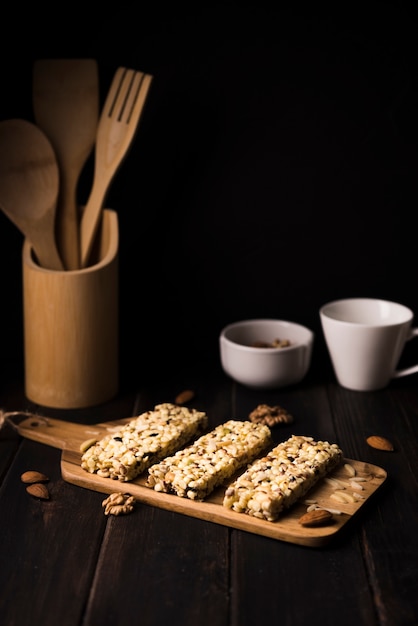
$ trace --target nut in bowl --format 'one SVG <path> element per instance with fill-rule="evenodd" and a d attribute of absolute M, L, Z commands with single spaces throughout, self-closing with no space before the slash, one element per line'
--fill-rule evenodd
<path fill-rule="evenodd" d="M 264 389 L 273 389 L 296 384 L 304 378 L 310 368 L 314 338 L 314 333 L 306 327 L 293 322 L 273 319 L 255 319 L 236 322 L 224 327 L 219 336 L 221 362 L 224 372 L 234 380 L 248 387 Z"/>

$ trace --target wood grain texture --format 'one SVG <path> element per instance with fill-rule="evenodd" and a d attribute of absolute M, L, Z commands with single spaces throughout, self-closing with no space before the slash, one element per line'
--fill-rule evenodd
<path fill-rule="evenodd" d="M 86 407 L 105 402 L 116 394 L 119 382 L 119 294 L 118 220 L 115 211 L 105 210 L 101 233 L 101 255 L 95 265 L 80 271 L 47 272 L 34 263 L 29 242 L 25 242 L 23 250 L 23 298 L 24 320 L 25 388 L 28 397 L 35 403 L 62 409 Z"/>
<path fill-rule="evenodd" d="M 275 615 L 285 608 L 285 619 L 292 624 L 316 623 L 318 614 L 327 626 L 335 623 L 336 615 L 341 626 L 368 625 L 408 626 L 416 621 L 418 606 L 415 591 L 417 540 L 416 452 L 418 399 L 414 380 L 399 381 L 380 393 L 361 394 L 340 389 L 335 383 L 305 385 L 261 394 L 233 384 L 220 374 L 202 376 L 198 371 L 191 373 L 177 372 L 166 380 L 157 379 L 142 387 L 136 395 L 124 394 L 99 407 L 67 411 L 32 406 L 31 419 L 41 420 L 45 427 L 34 426 L 44 444 L 17 436 L 10 426 L 0 432 L 0 452 L 6 451 L 0 498 L 0 584 L 7 594 L 0 596 L 1 623 L 25 624 L 29 621 L 54 626 L 57 620 L 64 626 L 123 623 L 132 615 L 140 615 L 149 626 L 169 622 L 174 614 L 178 623 L 199 623 L 205 626 L 250 626 L 259 621 L 260 615 Z M 61 440 L 73 436 L 75 443 L 98 423 L 106 425 L 116 416 L 124 421 L 164 400 L 172 400 L 185 385 L 195 390 L 196 405 L 209 414 L 211 427 L 233 415 L 243 420 L 261 400 L 286 407 L 294 415 L 294 423 L 273 429 L 275 442 L 306 432 L 338 442 L 349 458 L 363 458 L 362 463 L 384 467 L 388 479 L 329 542 L 317 548 L 274 539 L 139 501 L 132 515 L 114 518 L 104 516 L 101 504 L 106 496 L 98 491 L 80 488 L 62 479 L 62 449 L 50 446 L 57 434 L 53 419 L 66 424 Z M 51 500 L 44 502 L 29 497 L 19 475 L 30 468 L 46 472 L 50 477 Z M 20 386 L 3 384 L 2 406 L 9 411 L 18 406 L 28 407 Z M 389 437 L 396 447 L 392 454 L 368 448 L 364 437 L 373 432 Z M 20 412 L 13 420 L 16 425 L 28 419 L 30 415 Z M 25 597 L 24 604 L 14 601 L 20 595 Z M 79 435 L 72 422 L 84 430 Z"/>
<path fill-rule="evenodd" d="M 81 267 L 85 267 L 89 264 L 95 236 L 100 223 L 105 199 L 113 179 L 126 156 L 135 136 L 153 77 L 151 75 L 120 67 L 115 74 L 99 120 L 96 139 L 94 176 L 92 188 L 82 215 L 80 228 L 81 246 Z"/>
<path fill-rule="evenodd" d="M 100 507 L 101 498 L 81 489 L 76 492 L 61 477 L 59 467 L 59 451 L 24 439 L 20 447 L 20 452 L 15 459 L 13 474 L 8 475 L 2 487 L 2 503 L 0 519 L 0 529 L 3 547 L 0 570 L 1 593 L 0 598 L 0 623 L 21 625 L 33 623 L 48 625 L 58 623 L 69 626 L 80 621 L 88 594 L 88 589 L 95 566 L 97 552 L 104 530 L 106 520 L 96 514 Z M 50 478 L 48 485 L 51 496 L 49 501 L 41 501 L 28 495 L 19 475 L 32 467 L 44 469 Z M 78 529 L 76 539 L 70 538 L 74 529 Z M 51 580 L 54 581 L 55 590 L 51 592 Z M 90 532 L 79 532 L 81 528 L 88 528 Z M 17 601 L 20 596 L 25 601 Z M 61 575 L 66 571 L 68 575 Z"/>
<path fill-rule="evenodd" d="M 51 142 L 57 158 L 60 174 L 60 183 L 56 219 L 56 227 L 58 248 L 66 270 L 79 270 L 80 262 L 79 229 L 79 203 L 77 199 L 77 188 L 80 175 L 88 157 L 94 146 L 99 115 L 99 80 L 98 65 L 96 59 L 39 59 L 34 62 L 33 75 L 33 106 L 36 123 L 45 133 Z"/>
<path fill-rule="evenodd" d="M 312 488 L 306 498 L 317 500 L 319 506 L 338 510 L 342 513 L 333 515 L 333 524 L 313 528 L 301 526 L 298 521 L 306 510 L 306 504 L 297 503 L 287 511 L 275 522 L 270 522 L 232 511 L 222 505 L 225 486 L 217 489 L 203 502 L 197 502 L 170 494 L 159 493 L 145 486 L 146 474 L 131 482 L 120 482 L 89 473 L 81 468 L 81 458 L 80 445 L 84 440 L 103 438 L 111 429 L 130 420 L 124 419 L 88 427 L 73 423 L 52 419 L 45 420 L 41 418 L 30 417 L 18 424 L 18 431 L 23 436 L 62 449 L 61 468 L 63 479 L 80 487 L 108 494 L 116 491 L 132 493 L 139 502 L 248 532 L 292 543 L 314 547 L 324 546 L 332 540 L 360 510 L 386 480 L 387 474 L 383 469 L 372 464 L 354 460 L 345 460 L 355 468 L 357 476 L 365 477 L 367 481 L 360 483 L 363 488 L 361 495 L 363 499 L 347 503 L 337 502 L 331 497 L 336 488 L 323 479 Z M 347 483 L 350 478 L 342 464 L 329 475 Z M 354 489 L 347 486 L 346 493 L 357 493 Z"/>
<path fill-rule="evenodd" d="M 59 171 L 54 151 L 46 135 L 33 123 L 20 119 L 0 121 L 0 203 L 1 209 L 31 243 L 41 267 L 53 270 L 63 270 L 63 264 L 58 251 L 55 239 L 56 206 L 59 192 Z"/>

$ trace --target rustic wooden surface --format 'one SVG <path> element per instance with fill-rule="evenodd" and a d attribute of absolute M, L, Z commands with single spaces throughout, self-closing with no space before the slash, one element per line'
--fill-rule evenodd
<path fill-rule="evenodd" d="M 61 464 L 61 472 L 63 480 L 78 486 L 105 494 L 117 492 L 133 495 L 139 503 L 143 503 L 264 536 L 297 544 L 316 547 L 326 545 L 357 515 L 386 480 L 386 472 L 378 466 L 353 459 L 346 459 L 324 479 L 320 480 L 305 497 L 309 499 L 314 499 L 320 506 L 332 509 L 333 517 L 329 524 L 312 527 L 307 527 L 299 523 L 299 519 L 308 510 L 302 499 L 287 511 L 283 512 L 278 520 L 274 523 L 238 513 L 224 507 L 222 503 L 226 485 L 219 487 L 202 502 L 193 501 L 170 494 L 161 493 L 146 487 L 147 474 L 142 475 L 135 480 L 125 483 L 102 477 L 96 474 L 90 474 L 81 468 L 81 457 L 80 446 L 84 441 L 92 439 L 99 440 L 109 434 L 109 430 L 123 426 L 127 420 L 123 419 L 90 426 L 34 415 L 20 414 L 16 415 L 6 414 L 9 420 L 23 437 L 62 449 Z M 329 482 L 328 477 L 338 480 L 344 492 L 350 495 L 357 494 L 359 498 L 348 502 L 334 501 L 333 496 L 338 489 Z M 359 487 L 362 493 L 349 488 L 349 479 L 345 464 L 349 464 L 364 481 Z M 231 484 L 235 477 L 226 482 Z"/>
<path fill-rule="evenodd" d="M 416 377 L 393 382 L 386 390 L 372 393 L 351 392 L 338 387 L 331 378 L 320 382 L 309 378 L 296 387 L 274 392 L 249 391 L 230 382 L 216 368 L 212 373 L 159 381 L 134 390 L 123 390 L 116 399 L 99 407 L 74 411 L 54 410 L 32 405 L 23 395 L 19 384 L 0 386 L 2 411 L 25 411 L 87 425 L 130 417 L 162 401 L 172 401 L 183 388 L 193 388 L 196 393 L 193 405 L 207 412 L 213 425 L 232 417 L 245 418 L 258 403 L 280 404 L 294 415 L 294 424 L 274 428 L 276 442 L 296 433 L 338 441 L 347 457 L 382 467 L 389 478 L 333 543 L 316 548 L 297 545 L 199 519 L 143 503 L 131 515 L 105 518 L 101 506 L 103 494 L 65 482 L 61 472 L 61 450 L 21 437 L 8 423 L 0 430 L 0 623 L 19 626 L 30 624 L 81 626 L 125 624 L 135 619 L 148 626 L 170 623 L 221 626 L 252 626 L 269 614 L 292 626 L 312 623 L 375 626 L 410 626 L 418 622 L 417 455 L 418 415 L 418 390 Z M 49 475 L 51 498 L 47 503 L 28 496 L 19 476 L 27 469 L 36 469 Z M 385 436 L 395 444 L 394 453 L 370 449 L 365 440 L 370 433 Z"/>

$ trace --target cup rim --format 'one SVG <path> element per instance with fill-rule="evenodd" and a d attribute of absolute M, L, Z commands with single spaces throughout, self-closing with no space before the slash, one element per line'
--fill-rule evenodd
<path fill-rule="evenodd" d="M 219 337 L 221 341 L 237 349 L 248 352 L 264 354 L 273 353 L 284 353 L 298 349 L 313 342 L 314 338 L 314 334 L 311 329 L 299 323 L 287 320 L 274 318 L 254 318 L 250 319 L 246 319 L 231 323 L 225 326 L 221 331 Z M 257 326 L 255 325 L 263 326 L 272 323 L 277 323 L 293 327 L 298 329 L 306 334 L 306 339 L 297 342 L 285 347 L 275 347 L 271 346 L 265 347 L 260 347 L 242 344 L 228 337 L 228 331 L 250 325 Z"/>
<path fill-rule="evenodd" d="M 321 318 L 328 319 L 340 324 L 353 325 L 366 328 L 397 326 L 412 321 L 414 314 L 412 310 L 404 304 L 391 300 L 381 298 L 367 297 L 350 297 L 348 298 L 344 298 L 336 299 L 325 304 L 320 307 L 319 312 Z M 355 302 L 360 302 L 379 303 L 390 306 L 402 311 L 405 317 L 400 321 L 388 321 L 382 320 L 371 323 L 372 322 L 362 322 L 345 319 L 343 319 L 335 313 L 331 314 L 331 309 L 341 305 L 342 306 Z"/>

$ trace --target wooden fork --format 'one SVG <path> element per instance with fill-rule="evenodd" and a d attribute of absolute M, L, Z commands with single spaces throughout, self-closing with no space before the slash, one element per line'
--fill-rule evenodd
<path fill-rule="evenodd" d="M 96 142 L 94 176 L 92 189 L 86 205 L 82 214 L 80 227 L 81 267 L 84 268 L 88 265 L 91 252 L 103 211 L 105 198 L 113 178 L 133 141 L 145 103 L 152 79 L 151 75 L 125 68 L 120 66 L 115 74 L 99 121 Z"/>

